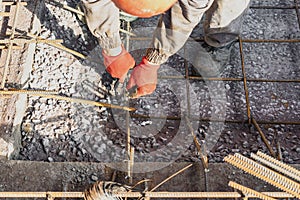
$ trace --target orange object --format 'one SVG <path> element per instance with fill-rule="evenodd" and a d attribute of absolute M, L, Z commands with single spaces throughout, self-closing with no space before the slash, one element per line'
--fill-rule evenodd
<path fill-rule="evenodd" d="M 132 73 L 131 74 L 129 81 L 127 85 L 127 90 L 129 90 L 135 86 L 137 86 L 137 90 L 136 94 L 133 95 L 132 98 L 136 98 L 153 93 L 156 88 L 157 80 L 157 72 L 160 66 L 161 65 L 150 64 L 144 56 L 140 64 L 134 68 Z"/>
<path fill-rule="evenodd" d="M 152 16 L 160 14 L 168 10 L 177 0 L 112 0 L 118 8 L 129 14 L 140 17 L 145 18 L 152 17 Z"/>
<path fill-rule="evenodd" d="M 123 46 L 122 47 L 122 51 L 119 55 L 115 56 L 110 56 L 104 53 L 104 51 L 103 50 L 102 54 L 104 58 L 104 64 L 106 68 L 106 70 L 110 73 L 112 77 L 120 79 L 120 82 L 124 82 L 124 79 L 129 69 L 133 68 L 135 64 L 135 61 L 133 57 L 127 52 Z"/>

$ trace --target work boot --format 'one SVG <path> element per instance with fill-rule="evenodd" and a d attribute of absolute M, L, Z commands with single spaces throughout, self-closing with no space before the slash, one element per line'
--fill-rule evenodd
<path fill-rule="evenodd" d="M 197 54 L 193 56 L 192 60 L 192 64 L 194 68 L 194 72 L 192 72 L 192 75 L 195 75 L 195 72 L 205 78 L 206 77 L 215 77 L 220 75 L 228 64 L 229 64 L 231 54 L 233 47 L 234 42 L 222 47 L 215 47 L 211 46 L 206 43 L 201 44 L 201 49 L 197 50 Z"/>

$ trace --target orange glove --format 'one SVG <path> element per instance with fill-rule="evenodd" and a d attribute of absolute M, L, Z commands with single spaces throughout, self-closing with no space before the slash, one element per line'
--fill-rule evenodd
<path fill-rule="evenodd" d="M 112 77 L 120 79 L 120 82 L 124 82 L 124 80 L 129 69 L 133 68 L 135 64 L 135 61 L 133 57 L 127 52 L 123 46 L 122 45 L 122 50 L 120 54 L 116 56 L 110 56 L 103 52 L 102 50 L 102 54 L 104 58 L 104 64 L 106 68 L 106 69 L 110 74 Z"/>
<path fill-rule="evenodd" d="M 133 98 L 137 98 L 145 95 L 150 94 L 156 89 L 157 79 L 157 70 L 159 69 L 160 65 L 150 64 L 144 56 L 140 64 L 134 68 L 127 86 L 127 90 L 131 89 L 132 87 L 137 86 L 137 93 L 136 93 L 131 97 Z"/>

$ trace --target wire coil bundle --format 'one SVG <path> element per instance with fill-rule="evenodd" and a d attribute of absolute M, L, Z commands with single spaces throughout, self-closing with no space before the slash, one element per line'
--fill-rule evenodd
<path fill-rule="evenodd" d="M 121 192 L 126 192 L 131 191 L 132 188 L 129 186 L 121 184 L 116 182 L 106 181 L 98 181 L 87 189 L 84 193 L 84 199 L 87 200 L 117 200 L 122 199 L 113 195 L 114 194 Z"/>

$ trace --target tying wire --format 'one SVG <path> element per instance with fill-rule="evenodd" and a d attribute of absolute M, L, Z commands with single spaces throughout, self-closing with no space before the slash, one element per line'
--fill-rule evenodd
<path fill-rule="evenodd" d="M 36 39 L 27 38 L 29 39 L 21 38 L 15 38 L 13 39 L 4 39 L 0 40 L 0 44 L 7 44 L 12 43 L 17 44 L 34 43 L 44 43 L 48 44 L 53 43 L 61 43 L 64 41 L 60 39 L 61 40 L 54 40 L 40 39 L 36 38 Z"/>
<path fill-rule="evenodd" d="M 239 44 L 240 54 L 242 69 L 243 79 L 245 95 L 247 111 L 248 122 L 250 126 L 251 122 L 251 112 L 249 98 L 249 93 L 247 83 L 247 81 L 245 67 L 245 63 L 243 51 L 243 46 L 242 41 L 240 36 L 239 39 Z"/>
<path fill-rule="evenodd" d="M 187 166 L 175 173 L 164 180 L 160 183 L 150 190 L 150 192 L 152 192 L 168 181 L 179 174 L 183 172 L 192 166 L 194 164 L 191 164 Z"/>

